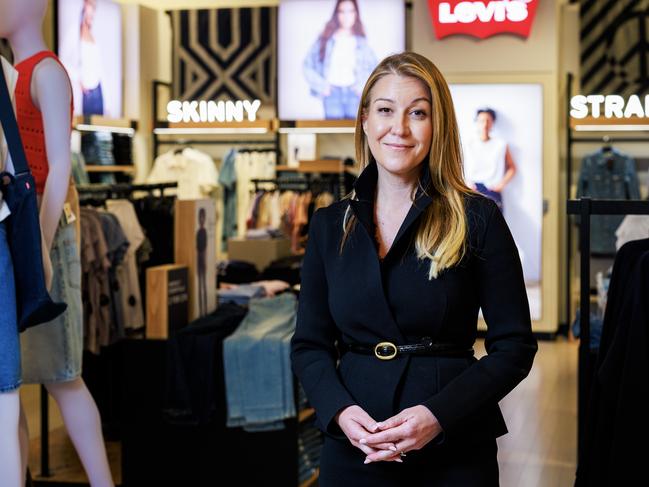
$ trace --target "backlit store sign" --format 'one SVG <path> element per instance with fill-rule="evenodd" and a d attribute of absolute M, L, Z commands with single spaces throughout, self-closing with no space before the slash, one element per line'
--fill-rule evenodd
<path fill-rule="evenodd" d="M 429 8 L 436 36 L 438 39 L 457 34 L 462 34 L 484 39 L 499 34 L 505 33 L 518 35 L 524 38 L 529 37 L 537 6 L 539 0 L 480 0 L 476 1 L 456 0 L 428 0 Z"/>
<path fill-rule="evenodd" d="M 190 122 L 242 122 L 246 119 L 251 122 L 256 120 L 256 116 L 261 104 L 260 100 L 217 101 L 186 101 L 172 100 L 167 105 L 167 121 L 171 123 Z"/>
<path fill-rule="evenodd" d="M 598 118 L 603 115 L 606 118 L 628 119 L 634 117 L 644 118 L 649 116 L 649 95 L 644 96 L 644 101 L 639 95 L 632 95 L 627 98 L 617 95 L 610 95 L 606 96 L 602 95 L 576 95 L 571 98 L 570 104 L 571 108 L 570 112 L 570 116 L 576 119 L 583 119 L 589 116 L 594 118 Z"/>

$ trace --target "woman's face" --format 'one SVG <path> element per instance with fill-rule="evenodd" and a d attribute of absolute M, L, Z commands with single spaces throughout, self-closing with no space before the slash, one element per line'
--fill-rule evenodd
<path fill-rule="evenodd" d="M 494 121 L 492 117 L 489 113 L 485 112 L 480 112 L 477 117 L 476 122 L 479 134 L 479 135 L 484 136 L 488 136 L 493 126 Z"/>
<path fill-rule="evenodd" d="M 384 76 L 377 81 L 369 94 L 369 106 L 363 116 L 363 129 L 366 135 L 370 150 L 379 165 L 391 173 L 405 175 L 413 171 L 429 154 L 433 134 L 431 93 L 427 86 L 417 78 L 391 74 Z"/>
<path fill-rule="evenodd" d="M 343 1 L 338 4 L 337 10 L 337 18 L 339 26 L 344 29 L 351 29 L 354 25 L 356 21 L 357 12 L 354 3 L 351 1 Z"/>

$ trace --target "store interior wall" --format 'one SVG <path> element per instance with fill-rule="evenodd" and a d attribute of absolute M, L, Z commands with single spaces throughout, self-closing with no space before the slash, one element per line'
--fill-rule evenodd
<path fill-rule="evenodd" d="M 543 220 L 542 249 L 542 318 L 534 323 L 534 331 L 554 333 L 558 327 L 562 295 L 556 284 L 560 281 L 560 244 L 562 240 L 559 215 L 564 210 L 561 199 L 559 156 L 559 132 L 561 124 L 560 89 L 561 58 L 560 53 L 561 27 L 561 8 L 568 1 L 558 0 L 539 2 L 531 33 L 528 39 L 507 35 L 496 36 L 485 40 L 479 40 L 466 36 L 454 36 L 440 40 L 435 38 L 428 9 L 427 2 L 414 2 L 412 17 L 413 50 L 425 55 L 435 62 L 451 83 L 539 83 L 543 85 L 544 98 L 543 197 L 547 207 Z"/>
<path fill-rule="evenodd" d="M 555 285 L 564 286 L 559 263 L 563 261 L 563 241 L 564 215 L 560 203 L 565 196 L 564 124 L 565 90 L 565 72 L 578 70 L 578 5 L 567 6 L 568 0 L 556 0 L 539 4 L 531 35 L 527 41 L 514 36 L 499 36 L 483 41 L 457 35 L 440 41 L 435 39 L 426 2 L 414 1 L 410 13 L 407 45 L 432 59 L 446 75 L 450 82 L 494 82 L 502 76 L 514 81 L 535 76 L 553 79 L 544 89 L 545 101 L 551 109 L 544 114 L 551 119 L 546 122 L 544 157 L 544 197 L 549 204 L 549 211 L 544 218 L 543 245 L 543 282 L 552 288 L 543 290 L 543 327 L 556 328 L 556 324 L 565 317 L 558 315 L 565 308 L 561 302 L 564 292 Z M 151 131 L 153 124 L 151 102 L 151 84 L 154 79 L 172 81 L 172 32 L 170 20 L 164 9 L 181 8 L 261 6 L 277 5 L 279 0 L 257 0 L 210 2 L 160 0 L 155 2 L 155 8 L 148 8 L 146 1 L 124 1 L 124 39 L 126 67 L 125 72 L 125 104 L 129 116 L 138 121 L 139 126 L 134 143 L 137 182 L 144 180 L 153 162 Z M 318 157 L 348 157 L 354 154 L 353 138 L 350 134 L 318 136 Z M 228 146 L 201 146 L 216 159 L 221 159 Z M 53 44 L 53 18 L 51 10 L 45 23 L 45 35 Z M 629 154 L 639 150 L 638 146 L 628 147 Z M 161 151 L 169 150 L 171 146 L 162 146 Z M 589 148 L 577 148 L 585 153 Z M 285 149 L 286 137 L 281 138 Z M 577 151 L 575 161 L 582 155 Z"/>

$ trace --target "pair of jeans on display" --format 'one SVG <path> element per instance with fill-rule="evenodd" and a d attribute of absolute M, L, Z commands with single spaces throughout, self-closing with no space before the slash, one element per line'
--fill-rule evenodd
<path fill-rule="evenodd" d="M 44 325 L 28 329 L 21 336 L 21 346 L 23 381 L 28 384 L 37 384 L 63 382 L 73 380 L 81 375 L 83 348 L 83 316 L 81 290 L 81 262 L 77 245 L 75 225 L 66 223 L 63 217 L 56 232 L 50 253 L 53 274 L 50 295 L 54 301 L 66 303 L 68 308 L 62 315 Z"/>
<path fill-rule="evenodd" d="M 292 294 L 283 294 L 276 297 L 251 300 L 248 314 L 236 332 L 224 341 L 224 367 L 228 413 L 227 426 L 232 427 L 242 427 L 249 432 L 278 430 L 284 428 L 283 420 L 296 416 L 293 381 L 290 359 L 290 340 L 295 330 L 297 307 L 296 297 Z"/>
<path fill-rule="evenodd" d="M 102 87 L 99 83 L 95 88 L 88 90 L 84 90 L 83 95 L 82 101 L 82 105 L 83 115 L 104 115 L 104 107 Z"/>
<path fill-rule="evenodd" d="M 205 425 L 215 421 L 221 425 L 225 424 L 226 409 L 225 400 L 225 388 L 223 370 L 223 341 L 235 331 L 246 315 L 247 309 L 230 303 L 220 305 L 216 311 L 191 323 L 169 339 L 167 346 L 167 375 L 164 412 L 168 422 L 175 424 Z"/>
<path fill-rule="evenodd" d="M 111 133 L 103 132 L 88 132 L 81 135 L 81 150 L 84 158 L 87 165 L 97 165 L 110 166 L 115 165 L 115 160 L 113 154 L 113 139 Z M 114 184 L 116 181 L 114 174 L 110 173 L 100 173 L 98 176 L 101 183 L 108 184 Z"/>
<path fill-rule="evenodd" d="M 248 305 L 251 299 L 262 298 L 266 295 L 265 290 L 263 286 L 250 284 L 248 285 L 243 284 L 235 288 L 227 289 L 220 289 L 218 292 L 218 298 L 219 304 L 231 302 L 232 303 L 244 306 Z"/>
<path fill-rule="evenodd" d="M 360 99 L 359 95 L 354 91 L 352 87 L 346 87 L 332 86 L 330 94 L 323 98 L 324 109 L 325 115 L 325 119 L 356 119 Z"/>
<path fill-rule="evenodd" d="M 307 423 L 301 427 L 298 438 L 298 457 L 299 455 L 298 471 L 299 483 L 301 484 L 311 477 L 320 464 L 320 457 L 324 440 L 321 432 L 311 423 Z"/>
<path fill-rule="evenodd" d="M 503 206 L 502 197 L 501 193 L 496 192 L 489 189 L 482 183 L 476 183 L 476 190 L 483 195 L 495 202 L 500 211 L 503 212 Z"/>
<path fill-rule="evenodd" d="M 16 300 L 13 267 L 7 240 L 6 226 L 4 222 L 0 222 L 0 343 L 0 393 L 10 392 L 17 389 L 21 383 L 20 348 L 16 310 Z"/>

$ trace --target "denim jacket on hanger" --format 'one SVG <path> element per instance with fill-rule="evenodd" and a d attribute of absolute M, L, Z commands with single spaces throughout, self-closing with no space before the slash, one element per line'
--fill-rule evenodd
<path fill-rule="evenodd" d="M 581 165 L 576 198 L 589 197 L 593 199 L 640 199 L 639 183 L 634 159 L 614 149 L 609 151 L 601 150 L 584 157 Z M 591 217 L 591 252 L 595 254 L 614 254 L 616 249 L 616 239 L 615 232 L 623 220 L 624 215 L 601 215 Z"/>

